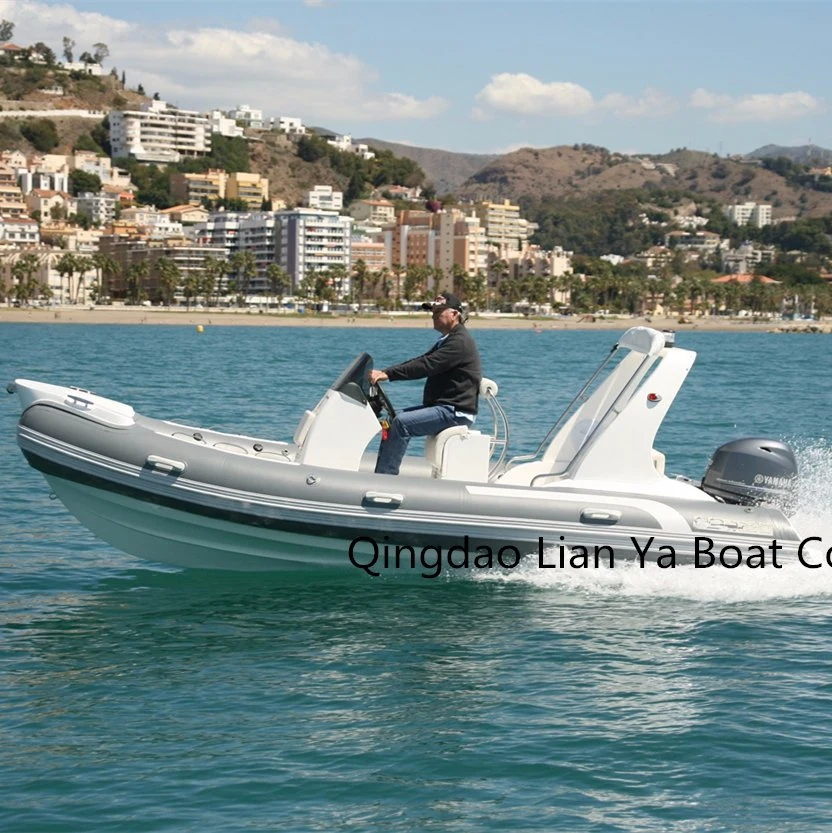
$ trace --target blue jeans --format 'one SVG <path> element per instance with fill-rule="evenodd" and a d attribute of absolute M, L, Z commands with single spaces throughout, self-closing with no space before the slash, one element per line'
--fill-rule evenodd
<path fill-rule="evenodd" d="M 388 432 L 388 438 L 381 443 L 375 469 L 375 473 L 398 475 L 401 463 L 404 457 L 411 438 L 438 434 L 444 429 L 454 426 L 471 424 L 467 417 L 456 417 L 454 407 L 449 405 L 436 405 L 427 407 L 419 406 L 411 407 L 399 412 L 392 422 Z"/>

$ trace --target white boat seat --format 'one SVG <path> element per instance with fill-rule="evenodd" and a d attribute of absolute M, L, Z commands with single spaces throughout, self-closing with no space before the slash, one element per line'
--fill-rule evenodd
<path fill-rule="evenodd" d="M 314 421 L 316 416 L 315 412 L 306 409 L 296 429 L 293 437 L 294 443 L 298 446 L 302 446 L 311 426 Z"/>
<path fill-rule="evenodd" d="M 480 482 L 487 482 L 490 453 L 490 436 L 472 430 L 466 425 L 449 427 L 436 435 L 427 437 L 425 443 L 425 457 L 432 469 L 432 477 L 450 480 L 458 480 Z"/>
<path fill-rule="evenodd" d="M 652 449 L 651 454 L 651 458 L 655 469 L 660 475 L 664 475 L 665 471 L 665 465 L 666 459 L 664 454 L 656 449 Z"/>

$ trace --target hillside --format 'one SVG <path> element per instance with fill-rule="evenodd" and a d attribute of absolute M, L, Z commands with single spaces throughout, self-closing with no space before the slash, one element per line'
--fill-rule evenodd
<path fill-rule="evenodd" d="M 580 197 L 606 191 L 649 189 L 689 192 L 725 203 L 747 200 L 772 203 L 774 217 L 819 216 L 832 212 L 832 194 L 791 186 L 784 178 L 753 163 L 727 159 L 700 152 L 683 150 L 653 157 L 628 157 L 589 145 L 535 149 L 525 148 L 493 160 L 456 189 L 457 196 L 470 199 L 510 200 L 527 202 L 545 197 Z"/>
<path fill-rule="evenodd" d="M 254 139 L 250 144 L 251 170 L 269 179 L 270 191 L 285 200 L 290 207 L 301 203 L 306 193 L 316 185 L 329 185 L 338 190 L 345 191 L 349 183 L 348 177 L 336 173 L 325 159 L 314 162 L 306 162 L 297 156 L 295 144 L 283 135 L 266 131 L 258 131 L 253 134 Z"/>
<path fill-rule="evenodd" d="M 514 200 L 528 206 L 541 200 L 584 199 L 607 193 L 649 190 L 685 193 L 725 203 L 750 200 L 772 203 L 774 219 L 821 216 L 832 212 L 832 193 L 802 186 L 801 182 L 762 167 L 759 160 L 782 155 L 801 163 L 832 161 L 832 151 L 812 145 L 794 148 L 766 144 L 745 158 L 724 158 L 702 152 L 681 150 L 658 156 L 631 157 L 590 145 L 561 146 L 543 149 L 526 148 L 501 156 L 456 153 L 375 139 L 357 140 L 417 163 L 440 194 L 452 192 L 460 199 Z M 115 73 L 98 78 L 42 67 L 0 67 L 0 107 L 4 109 L 42 109 L 52 111 L 59 141 L 53 152 L 68 153 L 85 133 L 103 148 L 108 140 L 100 122 L 61 116 L 61 109 L 108 110 L 118 108 L 137 108 L 148 96 L 124 86 Z M 249 131 L 252 170 L 268 177 L 272 193 L 284 198 L 289 205 L 297 204 L 311 187 L 318 183 L 346 191 L 349 185 L 349 173 L 325 158 L 310 162 L 298 157 L 296 144 L 271 131 Z M 36 150 L 20 133 L 21 119 L 0 119 L 0 149 Z M 55 87 L 62 87 L 63 95 L 54 95 Z"/>
<path fill-rule="evenodd" d="M 487 164 L 498 157 L 494 155 L 458 153 L 435 149 L 417 147 L 404 144 L 369 138 L 355 140 L 370 145 L 368 146 L 392 151 L 396 156 L 409 158 L 416 162 L 426 174 L 427 180 L 434 185 L 438 194 L 455 193 L 457 188 Z"/>
<path fill-rule="evenodd" d="M 799 146 L 783 146 L 768 144 L 753 151 L 746 155 L 750 158 L 757 159 L 784 157 L 801 164 L 814 165 L 832 165 L 832 150 L 810 144 Z"/>

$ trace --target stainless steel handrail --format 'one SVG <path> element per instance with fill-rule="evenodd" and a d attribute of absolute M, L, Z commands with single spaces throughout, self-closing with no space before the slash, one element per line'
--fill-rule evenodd
<path fill-rule="evenodd" d="M 502 468 L 507 453 L 509 440 L 509 428 L 507 416 L 499 402 L 493 394 L 487 392 L 484 397 L 490 409 L 493 427 L 489 451 L 489 460 L 493 456 L 496 449 L 500 449 L 499 457 L 489 466 L 489 480 L 493 479 Z"/>
<path fill-rule="evenodd" d="M 555 433 L 571 415 L 572 410 L 576 403 L 584 401 L 586 392 L 611 360 L 619 346 L 616 342 L 611 349 L 608 355 L 561 414 L 539 445 L 536 451 L 530 454 L 521 455 L 511 458 L 506 465 L 508 469 L 516 463 L 533 461 L 539 456 Z"/>

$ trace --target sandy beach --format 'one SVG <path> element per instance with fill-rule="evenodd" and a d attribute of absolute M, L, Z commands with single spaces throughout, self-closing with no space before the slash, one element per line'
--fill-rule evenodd
<path fill-rule="evenodd" d="M 368 314 L 352 315 L 344 313 L 307 315 L 212 309 L 184 311 L 163 308 L 86 306 L 54 308 L 0 308 L 0 323 L 104 324 L 210 326 L 253 326 L 430 328 L 430 318 L 426 313 L 398 314 Z M 660 329 L 734 332 L 832 332 L 832 320 L 810 321 L 752 320 L 748 318 L 694 317 L 681 319 L 677 317 L 577 316 L 557 318 L 531 318 L 484 314 L 470 316 L 468 323 L 469 329 L 564 330 L 620 330 L 642 325 Z"/>

